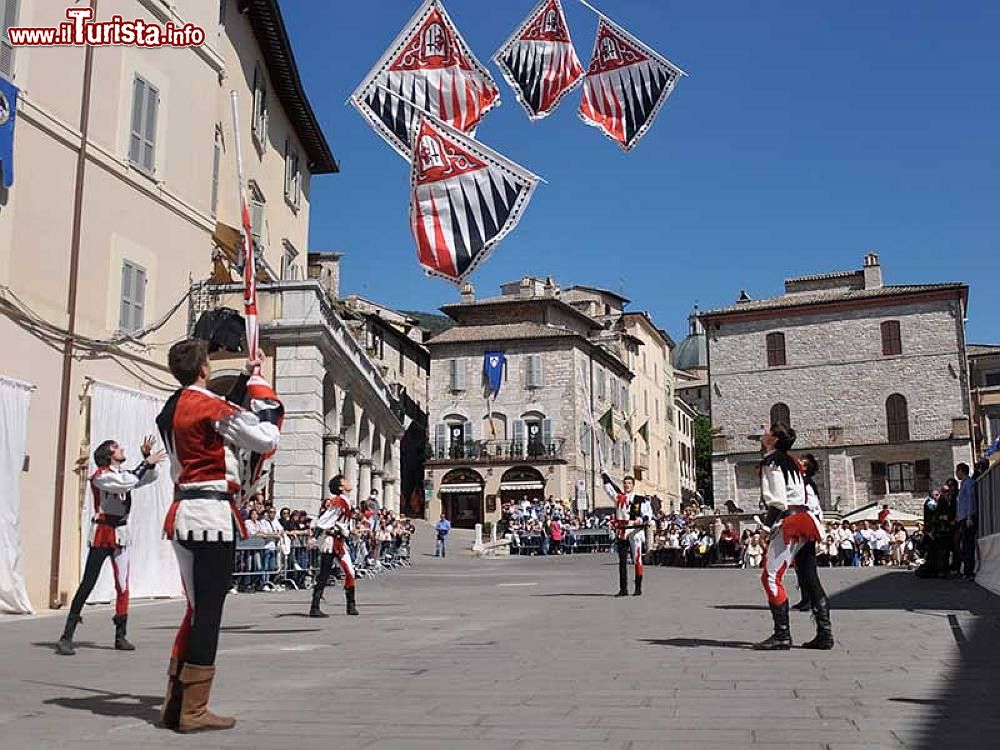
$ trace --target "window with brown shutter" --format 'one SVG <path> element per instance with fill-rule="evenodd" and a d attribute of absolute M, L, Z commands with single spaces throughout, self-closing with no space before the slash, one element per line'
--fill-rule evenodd
<path fill-rule="evenodd" d="M 775 332 L 766 335 L 767 359 L 768 367 L 782 366 L 786 365 L 785 336 L 781 333 Z"/>
<path fill-rule="evenodd" d="M 770 424 L 775 424 L 780 423 L 791 427 L 790 412 L 788 405 L 780 402 L 773 405 L 770 410 Z"/>
<path fill-rule="evenodd" d="M 930 460 L 925 459 L 921 460 L 917 460 L 914 465 L 915 469 L 915 476 L 914 491 L 920 493 L 927 493 L 930 491 L 931 475 L 931 464 Z"/>
<path fill-rule="evenodd" d="M 902 353 L 900 329 L 900 325 L 899 321 L 886 321 L 881 323 L 882 351 L 884 356 L 898 355 Z"/>
<path fill-rule="evenodd" d="M 893 443 L 909 442 L 910 438 L 907 401 L 903 395 L 893 394 L 886 400 L 886 411 L 888 431 L 888 442 Z"/>
<path fill-rule="evenodd" d="M 870 487 L 870 494 L 873 496 L 884 496 L 886 493 L 886 485 L 887 465 L 883 462 L 871 462 L 870 468 L 871 472 Z"/>

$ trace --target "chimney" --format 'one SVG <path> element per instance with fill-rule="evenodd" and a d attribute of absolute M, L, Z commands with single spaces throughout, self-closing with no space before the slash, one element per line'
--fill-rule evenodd
<path fill-rule="evenodd" d="M 532 280 L 530 277 L 523 277 L 520 282 L 519 293 L 520 298 L 527 299 L 534 297 L 534 292 Z"/>
<path fill-rule="evenodd" d="M 467 304 L 475 302 L 475 294 L 473 286 L 467 282 L 462 287 L 460 292 L 462 304 Z"/>
<path fill-rule="evenodd" d="M 863 272 L 865 289 L 877 289 L 883 287 L 883 276 L 878 256 L 873 250 L 865 256 Z"/>
<path fill-rule="evenodd" d="M 335 300 L 339 298 L 339 264 L 342 254 L 338 252 L 322 251 L 324 252 L 309 252 L 307 256 L 307 272 L 308 278 L 318 280 L 331 299 Z"/>

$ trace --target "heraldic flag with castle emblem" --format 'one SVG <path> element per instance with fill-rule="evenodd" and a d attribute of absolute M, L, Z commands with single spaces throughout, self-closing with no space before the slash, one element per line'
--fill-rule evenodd
<path fill-rule="evenodd" d="M 473 133 L 484 114 L 500 103 L 499 88 L 489 72 L 474 56 L 439 0 L 426 0 L 418 11 L 352 95 L 352 104 L 405 159 L 410 157 L 410 136 L 416 106 L 464 133 Z"/>
<path fill-rule="evenodd" d="M 648 129 L 679 79 L 684 73 L 666 59 L 612 22 L 602 17 L 599 22 L 592 60 L 583 85 L 583 96 L 579 111 L 580 117 L 588 124 L 599 128 L 628 152 L 636 145 Z"/>
<path fill-rule="evenodd" d="M 577 85 L 585 73 L 573 46 L 560 0 L 541 0 L 526 20 L 494 56 L 494 60 L 517 95 L 518 100 L 532 120 L 544 118 L 554 111 L 563 97 Z"/>
<path fill-rule="evenodd" d="M 459 284 L 482 262 L 489 256 L 493 249 L 517 224 L 538 182 L 535 175 L 462 133 L 417 111 L 412 132 L 410 225 L 417 247 L 420 264 L 430 273 Z"/>

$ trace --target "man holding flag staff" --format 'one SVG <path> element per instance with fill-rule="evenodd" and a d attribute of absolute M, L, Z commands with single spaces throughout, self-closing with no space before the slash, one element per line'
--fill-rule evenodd
<path fill-rule="evenodd" d="M 646 528 L 653 515 L 652 507 L 647 497 L 634 494 L 634 478 L 626 475 L 623 480 L 623 490 L 619 490 L 609 475 L 602 470 L 602 480 L 607 494 L 616 503 L 612 523 L 616 536 L 616 548 L 618 556 L 619 586 L 617 597 L 628 597 L 628 585 L 627 564 L 630 551 L 635 568 L 635 581 L 634 596 L 641 596 L 644 569 L 643 558 L 643 550 Z"/>

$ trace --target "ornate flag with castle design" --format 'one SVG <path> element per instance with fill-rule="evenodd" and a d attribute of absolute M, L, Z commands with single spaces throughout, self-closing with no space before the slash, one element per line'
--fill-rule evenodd
<path fill-rule="evenodd" d="M 428 272 L 459 284 L 490 255 L 495 246 L 516 226 L 538 182 L 538 177 L 468 136 L 418 111 L 414 115 L 412 131 L 410 225 L 417 246 L 419 262 Z"/>
<path fill-rule="evenodd" d="M 585 73 L 573 46 L 565 16 L 560 0 L 541 0 L 524 22 L 492 58 L 516 93 L 519 102 L 532 120 L 542 119 L 554 111 L 564 96 L 574 89 Z"/>
<path fill-rule="evenodd" d="M 597 127 L 614 140 L 626 151 L 631 150 L 647 131 L 663 104 L 672 92 L 683 71 L 608 19 L 600 17 L 591 63 L 584 82 L 579 115 L 587 124 Z"/>
<path fill-rule="evenodd" d="M 440 0 L 425 0 L 417 12 L 351 96 L 352 103 L 377 131 L 404 158 L 409 159 L 411 149 L 410 136 L 417 107 L 429 112 L 440 120 L 465 133 L 473 133 L 484 114 L 500 103 L 499 88 L 489 72 L 475 57 L 453 23 Z"/>

